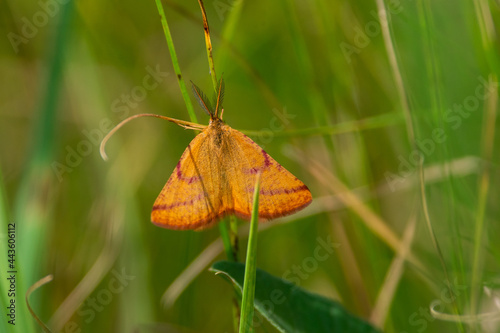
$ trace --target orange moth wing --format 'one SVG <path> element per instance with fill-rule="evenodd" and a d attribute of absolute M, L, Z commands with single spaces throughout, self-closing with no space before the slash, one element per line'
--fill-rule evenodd
<path fill-rule="evenodd" d="M 249 219 L 251 214 L 252 196 L 257 173 L 261 171 L 261 186 L 259 204 L 259 220 L 268 220 L 293 213 L 307 206 L 312 200 L 311 193 L 304 184 L 273 159 L 260 147 L 248 137 L 227 125 L 217 118 L 211 120 L 210 125 L 194 138 L 188 146 L 169 179 L 154 203 L 151 217 L 153 224 L 170 229 L 204 229 L 227 215 L 234 214 L 243 219 Z"/>

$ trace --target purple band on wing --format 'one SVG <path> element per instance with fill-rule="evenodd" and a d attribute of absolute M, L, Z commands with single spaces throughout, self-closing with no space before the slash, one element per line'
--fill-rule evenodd
<path fill-rule="evenodd" d="M 271 165 L 271 163 L 269 159 L 269 155 L 263 150 L 265 149 L 261 149 L 261 152 L 264 158 L 264 166 L 258 167 L 253 167 L 249 169 L 242 169 L 243 173 L 250 174 L 256 174 L 260 171 L 263 171 Z M 281 167 L 278 163 L 277 166 L 279 170 Z M 250 140 L 252 140 L 248 138 L 249 137 L 246 137 Z"/>
<path fill-rule="evenodd" d="M 265 161 L 264 160 L 264 165 L 265 167 L 269 167 L 271 164 L 270 159 L 269 161 L 269 156 L 264 150 L 263 148 L 261 151 L 262 155 L 263 154 Z"/>
<path fill-rule="evenodd" d="M 178 207 L 183 206 L 189 206 L 196 202 L 201 200 L 204 196 L 204 194 L 200 194 L 195 197 L 189 200 L 176 202 L 166 205 L 167 204 L 161 205 L 157 205 L 153 206 L 152 211 L 158 210 L 167 210 Z"/>
<path fill-rule="evenodd" d="M 286 194 L 290 194 L 295 193 L 301 191 L 309 191 L 308 187 L 306 185 L 302 185 L 294 188 L 284 188 L 268 190 L 261 189 L 260 192 L 261 195 L 269 195 Z"/>
<path fill-rule="evenodd" d="M 198 176 L 186 177 L 183 175 L 181 169 L 180 170 L 181 161 L 179 161 L 176 167 L 176 173 L 178 178 L 188 183 L 189 184 L 199 181 L 200 179 Z"/>

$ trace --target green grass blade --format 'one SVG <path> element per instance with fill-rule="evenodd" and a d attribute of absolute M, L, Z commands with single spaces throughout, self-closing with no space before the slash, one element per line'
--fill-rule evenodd
<path fill-rule="evenodd" d="M 186 85 L 182 75 L 177 56 L 172 38 L 170 31 L 161 0 L 155 0 L 161 20 L 161 21 L 169 50 L 172 60 L 173 65 L 178 81 L 181 92 L 191 121 L 197 123 L 198 123 L 197 118 L 192 105 Z"/>
<path fill-rule="evenodd" d="M 488 195 L 490 191 L 491 172 L 489 167 L 484 166 L 478 181 L 478 196 L 474 238 L 473 265 L 471 281 L 472 286 L 471 291 L 471 306 L 472 314 L 477 314 L 481 299 L 481 288 L 480 287 L 484 272 L 484 245 L 486 237 L 486 232 L 489 228 L 488 221 L 486 217 L 486 210 L 488 202 Z M 493 161 L 495 129 L 497 116 L 498 95 L 493 93 L 486 104 L 486 108 L 483 120 L 483 133 L 481 141 L 481 155 L 485 161 Z M 491 86 L 497 80 L 494 76 L 494 81 L 490 82 Z"/>
<path fill-rule="evenodd" d="M 475 0 L 474 7 L 480 34 L 483 52 L 488 64 L 489 70 L 491 89 L 497 91 L 487 102 L 487 104 L 483 120 L 483 131 L 481 147 L 481 154 L 485 160 L 492 161 L 493 157 L 492 153 L 494 148 L 495 124 L 497 115 L 495 111 L 497 108 L 498 98 L 498 85 L 496 88 L 494 82 L 498 82 L 498 77 L 500 73 L 500 64 L 495 44 L 496 36 L 492 14 L 488 3 Z M 490 172 L 488 166 L 482 170 L 478 186 L 478 196 L 476 217 L 474 235 L 474 243 L 471 284 L 472 286 L 470 295 L 471 303 L 471 313 L 476 315 L 481 299 L 481 281 L 483 277 L 484 265 L 484 242 L 486 231 L 489 228 L 486 216 L 487 199 L 489 195 Z"/>
<path fill-rule="evenodd" d="M 256 277 L 256 260 L 257 244 L 258 222 L 259 195 L 261 174 L 259 173 L 257 177 L 256 183 L 254 191 L 252 215 L 250 225 L 250 231 L 247 249 L 247 254 L 246 259 L 242 301 L 241 313 L 239 331 L 240 333 L 245 332 L 252 332 L 252 323 L 254 311 L 254 301 Z"/>
<path fill-rule="evenodd" d="M 16 280 L 16 298 L 18 299 L 16 309 L 16 329 L 20 332 L 34 332 L 34 322 L 25 303 L 21 300 L 29 285 L 40 279 L 43 260 L 42 255 L 47 247 L 49 231 L 53 225 L 53 209 L 52 190 L 58 186 L 51 166 L 54 156 L 58 121 L 57 115 L 61 94 L 61 87 L 63 83 L 66 54 L 69 42 L 73 35 L 72 21 L 74 10 L 74 1 L 70 1 L 63 6 L 57 20 L 57 24 L 50 36 L 53 41 L 50 45 L 48 56 L 45 60 L 47 68 L 47 76 L 42 78 L 40 83 L 45 89 L 35 112 L 38 120 L 34 127 L 32 141 L 32 151 L 25 164 L 28 166 L 24 171 L 15 200 L 14 206 L 13 221 L 16 225 L 16 268 L 18 272 Z M 40 301 L 36 297 L 32 302 L 36 306 Z"/>

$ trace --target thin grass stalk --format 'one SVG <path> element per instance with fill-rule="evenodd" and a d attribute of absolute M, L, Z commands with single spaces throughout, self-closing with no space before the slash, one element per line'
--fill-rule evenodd
<path fill-rule="evenodd" d="M 300 30 L 294 2 L 292 0 L 288 0 L 286 7 L 288 14 L 289 27 L 291 31 L 291 35 L 294 36 L 293 43 L 298 62 L 303 69 L 298 74 L 303 76 L 303 80 L 307 88 L 306 91 L 308 97 L 309 106 L 312 111 L 316 125 L 319 126 L 330 126 L 328 111 L 323 98 L 319 92 L 313 76 L 314 72 L 312 62 L 305 39 Z M 333 158 L 334 149 L 333 144 L 329 136 L 325 136 L 324 139 L 325 144 L 330 153 L 330 158 Z M 332 163 L 336 163 L 333 159 Z"/>
<path fill-rule="evenodd" d="M 227 40 L 225 35 L 219 35 L 211 32 L 211 35 L 219 38 L 221 43 L 221 47 L 227 49 L 233 59 L 248 75 L 255 83 L 255 85 L 259 88 L 262 95 L 271 108 L 281 106 L 281 104 L 273 91 L 258 72 L 249 62 L 245 57 L 245 55 L 239 51 Z M 197 23 L 198 18 L 194 16 L 191 12 L 171 0 L 165 0 L 169 6 L 179 13 L 181 15 L 193 22 Z M 231 20 L 237 8 L 238 4 L 235 4 L 231 12 Z M 239 2 L 244 0 L 239 0 Z"/>
<path fill-rule="evenodd" d="M 230 228 L 228 225 L 228 221 L 225 219 L 219 223 L 219 228 L 221 236 L 222 241 L 224 246 L 224 251 L 228 260 L 231 261 L 236 261 L 235 256 L 235 254 L 233 250 L 230 232 Z"/>
<path fill-rule="evenodd" d="M 257 246 L 258 224 L 259 195 L 260 189 L 261 172 L 257 176 L 255 188 L 254 190 L 252 215 L 250 225 L 250 230 L 247 251 L 242 300 L 240 321 L 239 330 L 240 333 L 247 333 L 253 331 L 252 324 L 254 309 L 254 302 L 256 278 L 256 264 Z"/>
<path fill-rule="evenodd" d="M 227 44 L 231 43 L 233 39 L 234 33 L 235 35 L 237 25 L 240 20 L 242 10 L 244 1 L 242 0 L 237 0 L 232 3 L 232 8 L 228 15 L 222 31 L 221 38 Z M 218 52 L 217 55 L 218 63 L 220 68 L 224 69 L 227 56 L 227 52 Z"/>
<path fill-rule="evenodd" d="M 231 251 L 232 249 L 233 261 L 238 262 L 239 245 L 238 230 L 237 218 L 233 215 L 232 214 L 229 218 L 230 232 L 229 237 L 230 235 Z"/>
<path fill-rule="evenodd" d="M 218 91 L 218 81 L 216 73 L 215 68 L 212 51 L 213 51 L 212 46 L 208 21 L 204 5 L 202 0 L 198 0 L 202 14 L 203 20 L 204 31 L 206 46 L 207 56 L 213 85 L 216 95 Z"/>
<path fill-rule="evenodd" d="M 484 164 L 478 184 L 478 193 L 479 195 L 475 223 L 474 249 L 471 288 L 471 315 L 477 314 L 480 301 L 481 289 L 481 282 L 483 273 L 484 259 L 484 247 L 487 227 L 486 210 L 490 186 L 491 162 L 493 157 L 496 119 L 497 115 L 498 98 L 498 94 L 490 94 L 490 98 L 487 101 L 483 121 L 483 126 L 481 144 L 481 154 L 485 164 Z M 491 77 L 489 83 L 491 85 L 498 79 L 494 76 L 492 82 Z"/>
<path fill-rule="evenodd" d="M 412 120 L 410 108 L 408 102 L 407 96 L 398 62 L 390 28 L 391 22 L 390 12 L 386 10 L 383 0 L 376 0 L 377 11 L 379 15 L 380 22 L 384 22 L 387 18 L 387 24 L 382 24 L 381 27 L 385 46 L 391 70 L 401 104 L 406 120 L 406 124 L 409 141 L 412 145 L 415 145 L 414 125 Z"/>
<path fill-rule="evenodd" d="M 435 50 L 435 44 L 432 39 L 432 33 L 435 29 L 433 23 L 432 12 L 429 1 L 422 1 L 417 4 L 418 15 L 420 22 L 420 27 L 423 32 L 423 49 L 426 66 L 427 75 L 428 79 L 431 108 L 437 119 L 444 107 L 442 104 L 441 97 L 443 94 L 443 87 L 439 84 L 441 80 L 440 70 L 437 61 L 438 57 Z M 449 277 L 448 269 L 433 227 L 431 223 L 427 202 L 426 192 L 425 188 L 426 184 L 424 173 L 423 162 L 419 167 L 420 191 L 427 225 L 434 243 L 445 277 L 446 284 L 449 292 L 452 293 L 451 285 L 452 283 Z M 460 312 L 456 297 L 451 304 L 455 315 L 459 316 Z M 461 255 L 461 242 L 456 242 L 455 245 L 458 246 L 458 260 L 460 265 L 463 259 Z M 461 235 L 457 224 L 452 222 L 452 227 L 456 234 L 456 239 Z M 462 324 L 458 323 L 458 330 L 463 332 L 464 328 Z M 446 150 L 446 144 L 443 149 Z"/>
<path fill-rule="evenodd" d="M 410 217 L 404 232 L 402 241 L 403 245 L 401 249 L 394 258 L 386 274 L 382 285 L 378 292 L 378 295 L 372 312 L 370 316 L 370 322 L 378 328 L 383 329 L 383 326 L 389 314 L 390 308 L 395 294 L 402 279 L 405 268 L 406 257 L 410 252 L 415 236 L 415 231 L 417 223 L 417 215 L 415 211 L 410 213 Z"/>
<path fill-rule="evenodd" d="M 162 25 L 171 57 L 174 70 L 176 74 L 181 92 L 190 118 L 191 122 L 198 123 L 197 118 L 192 105 L 186 85 L 182 75 L 177 56 L 172 38 L 170 31 L 161 0 L 155 0 L 157 7 L 161 20 Z"/>
<path fill-rule="evenodd" d="M 478 186 L 478 191 L 479 195 L 477 207 L 478 211 L 476 216 L 475 227 L 473 263 L 471 282 L 471 315 L 477 315 L 481 290 L 480 285 L 482 277 L 482 260 L 481 258 L 485 226 L 485 213 L 487 201 L 487 195 L 489 188 L 489 166 L 485 166 L 482 171 Z M 490 77 L 490 85 L 494 85 L 497 81 L 500 74 L 500 63 L 495 46 L 496 36 L 494 23 L 488 2 L 476 0 L 473 2 L 480 33 L 483 50 L 489 65 L 489 69 L 494 73 Z M 488 102 L 483 120 L 483 134 L 481 146 L 481 154 L 487 164 L 490 162 L 492 157 L 494 138 L 498 92 L 498 85 L 496 88 L 497 92 L 488 98 Z"/>
<path fill-rule="evenodd" d="M 388 113 L 367 118 L 360 120 L 348 121 L 327 126 L 321 126 L 310 128 L 293 129 L 284 131 L 281 131 L 273 133 L 274 137 L 286 137 L 309 136 L 339 135 L 340 134 L 360 132 L 360 131 L 380 128 L 384 128 L 402 123 L 404 119 L 401 113 Z M 239 130 L 239 131 L 249 136 L 258 137 L 266 132 L 261 131 L 245 130 Z"/>
<path fill-rule="evenodd" d="M 497 37 L 498 39 L 495 24 L 492 15 L 493 10 L 489 8 L 489 3 L 486 1 L 474 0 L 474 7 L 477 20 L 480 32 L 483 50 L 491 70 L 496 74 L 496 78 L 500 76 L 500 61 L 498 57 L 497 49 L 496 45 Z"/>

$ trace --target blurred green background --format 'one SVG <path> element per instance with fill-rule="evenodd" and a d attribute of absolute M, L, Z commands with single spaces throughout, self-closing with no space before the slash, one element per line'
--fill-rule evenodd
<path fill-rule="evenodd" d="M 258 241 L 258 268 L 291 280 L 309 290 L 340 301 L 349 311 L 390 332 L 500 332 L 499 309 L 500 287 L 500 205 L 498 98 L 500 9 L 498 1 L 313 1 L 250 2 L 218 0 L 204 2 L 211 29 L 217 75 L 224 73 L 226 85 L 224 120 L 235 129 L 254 131 L 252 138 L 280 163 L 308 185 L 314 197 L 313 204 L 297 215 L 264 225 Z M 195 132 L 149 117 L 129 123 L 111 139 L 107 148 L 109 162 L 100 159 L 98 142 L 117 122 L 137 113 L 155 113 L 189 121 L 154 1 L 6 1 L 0 2 L 0 41 L 1 253 L 1 301 L 4 314 L 7 301 L 7 223 L 16 224 L 16 326 L 9 325 L 5 314 L 0 321 L 1 332 L 39 332 L 23 301 L 28 287 L 50 273 L 53 281 L 33 292 L 30 299 L 36 314 L 56 332 L 232 332 L 232 287 L 205 267 L 224 256 L 219 244 L 205 249 L 220 236 L 218 227 L 201 232 L 165 230 L 150 224 L 150 211 L 153 203 Z M 211 88 L 200 9 L 196 1 L 163 1 L 183 75 L 209 93 Z M 205 255 L 192 282 L 167 307 L 161 298 L 165 291 L 201 252 Z M 324 261 L 315 257 L 315 248 L 331 240 L 336 248 Z M 193 99 L 200 124 L 209 121 Z M 264 323 L 255 329 L 259 332 L 275 332 L 274 328 Z M 245 249 L 246 237 L 241 236 L 240 248 Z"/>

